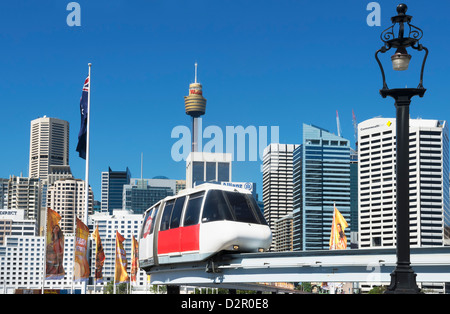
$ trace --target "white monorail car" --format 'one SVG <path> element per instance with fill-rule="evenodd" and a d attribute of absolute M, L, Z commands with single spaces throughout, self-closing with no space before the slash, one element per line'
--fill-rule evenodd
<path fill-rule="evenodd" d="M 167 197 L 150 208 L 145 212 L 139 240 L 139 261 L 141 269 L 148 270 L 154 265 L 200 261 L 206 260 L 222 251 L 253 252 L 266 251 L 270 246 L 272 238 L 271 232 L 258 206 L 251 193 L 247 190 L 213 184 L 203 184 L 192 189 L 184 190 L 175 196 Z"/>

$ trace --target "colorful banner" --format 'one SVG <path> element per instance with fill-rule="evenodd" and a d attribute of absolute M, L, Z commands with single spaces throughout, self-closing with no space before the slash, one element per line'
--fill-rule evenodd
<path fill-rule="evenodd" d="M 347 239 L 345 234 L 345 230 L 348 226 L 348 225 L 345 219 L 335 206 L 334 207 L 334 211 L 332 224 L 330 240 L 329 244 L 330 246 L 330 250 L 345 249 L 347 248 Z"/>
<path fill-rule="evenodd" d="M 125 239 L 120 233 L 116 231 L 116 249 L 115 272 L 115 284 L 126 283 L 124 282 L 129 282 L 129 277 L 127 273 L 127 261 L 126 252 L 123 246 L 123 241 L 125 241 Z"/>
<path fill-rule="evenodd" d="M 137 275 L 139 268 L 138 251 L 138 247 L 139 245 L 133 234 L 132 241 L 132 246 L 131 265 L 131 282 L 132 282 L 136 283 L 137 279 Z"/>
<path fill-rule="evenodd" d="M 102 245 L 98 229 L 98 225 L 93 233 L 93 237 L 94 239 L 96 244 L 95 257 L 95 279 L 96 283 L 102 283 L 103 281 L 102 271 L 105 259 L 105 254 Z"/>
<path fill-rule="evenodd" d="M 48 279 L 58 280 L 64 278 L 65 273 L 63 265 L 64 253 L 64 235 L 59 225 L 59 221 L 61 220 L 61 216 L 56 212 L 48 207 L 47 212 L 46 241 L 46 269 L 45 278 Z"/>
<path fill-rule="evenodd" d="M 89 234 L 89 229 L 80 219 L 76 218 L 76 226 L 77 224 L 76 231 L 75 254 L 74 277 L 74 282 L 86 282 L 89 278 L 90 272 L 89 263 L 87 257 L 87 246 Z"/>

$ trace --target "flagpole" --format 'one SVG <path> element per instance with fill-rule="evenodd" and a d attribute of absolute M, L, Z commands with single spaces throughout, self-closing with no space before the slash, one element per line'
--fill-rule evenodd
<path fill-rule="evenodd" d="M 90 106 L 91 86 L 92 82 L 91 77 L 91 68 L 92 64 L 90 63 L 88 64 L 89 68 L 89 80 L 87 110 L 87 122 L 86 145 L 86 161 L 85 184 L 85 210 L 84 214 L 83 221 L 86 225 L 88 225 L 88 221 L 89 197 L 89 166 L 90 144 Z"/>
<path fill-rule="evenodd" d="M 336 217 L 335 219 L 336 210 L 335 201 L 333 204 L 333 211 L 332 228 L 332 240 L 333 238 L 332 246 L 332 250 L 336 249 L 336 240 L 335 235 L 336 231 L 334 230 L 336 222 L 335 221 Z"/>
<path fill-rule="evenodd" d="M 47 227 L 48 213 L 48 209 L 46 208 L 45 212 L 44 239 L 44 248 L 43 253 L 44 251 L 43 258 L 43 269 L 42 276 L 43 274 L 42 281 L 42 286 L 41 293 L 44 294 L 45 279 L 46 273 L 46 263 L 47 245 Z"/>
<path fill-rule="evenodd" d="M 115 243 L 114 260 L 114 273 L 113 290 L 113 294 L 116 294 L 116 274 L 117 268 L 116 270 L 117 264 L 117 231 L 116 229 Z"/>
<path fill-rule="evenodd" d="M 85 184 L 85 209 L 83 219 L 84 224 L 87 226 L 88 224 L 88 220 L 89 198 L 89 166 L 90 144 L 90 106 L 91 86 L 92 82 L 91 77 L 91 68 L 92 64 L 88 62 L 89 70 L 88 75 L 89 79 L 88 90 L 87 113 L 87 121 L 86 144 L 86 155 Z M 87 282 L 84 282 L 82 286 L 83 288 L 82 294 L 86 294 L 86 288 Z"/>

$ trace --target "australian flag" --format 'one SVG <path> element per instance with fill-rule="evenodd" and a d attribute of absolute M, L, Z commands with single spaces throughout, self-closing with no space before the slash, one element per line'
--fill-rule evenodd
<path fill-rule="evenodd" d="M 80 105 L 81 123 L 80 129 L 78 137 L 78 144 L 76 150 L 81 158 L 86 159 L 87 135 L 87 130 L 88 108 L 88 104 L 89 82 L 89 75 L 85 80 L 80 101 Z"/>

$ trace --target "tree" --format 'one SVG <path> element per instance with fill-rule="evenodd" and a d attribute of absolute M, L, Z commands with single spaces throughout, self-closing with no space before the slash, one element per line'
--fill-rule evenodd
<path fill-rule="evenodd" d="M 116 285 L 116 294 L 128 294 L 128 284 L 126 283 L 123 283 Z M 107 283 L 107 284 L 104 288 L 104 294 L 113 294 L 114 292 L 114 283 L 115 282 L 111 281 Z"/>

